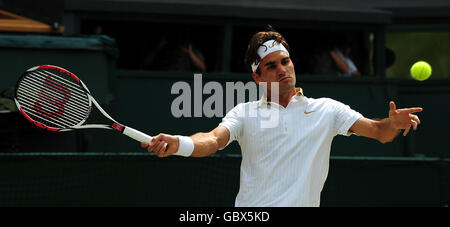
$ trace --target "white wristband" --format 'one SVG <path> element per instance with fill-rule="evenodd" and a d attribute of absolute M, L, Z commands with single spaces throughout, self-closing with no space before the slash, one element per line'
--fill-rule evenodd
<path fill-rule="evenodd" d="M 172 155 L 177 155 L 187 157 L 189 157 L 192 153 L 194 149 L 194 145 L 193 141 L 190 137 L 177 135 L 176 137 L 178 137 L 179 141 L 179 147 L 177 152 Z"/>

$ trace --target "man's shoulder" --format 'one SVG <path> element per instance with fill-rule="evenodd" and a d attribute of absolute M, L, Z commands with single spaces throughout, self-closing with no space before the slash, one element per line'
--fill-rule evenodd
<path fill-rule="evenodd" d="M 341 102 L 331 98 L 325 97 L 321 97 L 323 98 L 307 98 L 307 103 L 306 111 L 328 111 L 338 109 L 343 106 L 345 106 L 345 104 L 341 103 Z"/>

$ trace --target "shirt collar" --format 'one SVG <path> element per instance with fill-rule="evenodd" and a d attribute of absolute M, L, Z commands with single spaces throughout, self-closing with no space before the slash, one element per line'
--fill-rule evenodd
<path fill-rule="evenodd" d="M 263 105 L 270 105 L 270 102 L 267 101 L 267 98 L 265 94 L 263 94 L 259 102 L 258 108 L 259 107 Z M 303 96 L 304 96 L 303 91 L 303 89 L 301 88 L 295 88 L 296 93 L 295 94 L 293 97 L 296 99 L 298 99 Z M 292 98 L 291 99 L 292 101 Z"/>

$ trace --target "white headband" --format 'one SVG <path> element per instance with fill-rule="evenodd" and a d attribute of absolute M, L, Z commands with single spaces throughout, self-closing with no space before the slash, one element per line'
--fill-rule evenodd
<path fill-rule="evenodd" d="M 261 60 L 258 62 L 255 61 L 251 66 L 253 72 L 257 72 L 256 71 L 260 63 L 265 56 L 276 51 L 285 51 L 288 55 L 289 57 L 289 53 L 287 50 L 283 45 L 279 43 L 274 40 L 269 40 L 264 43 L 258 48 L 257 53 L 260 57 Z"/>

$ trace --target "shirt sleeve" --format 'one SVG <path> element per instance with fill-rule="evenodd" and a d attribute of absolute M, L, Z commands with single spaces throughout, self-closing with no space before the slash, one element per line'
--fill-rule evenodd
<path fill-rule="evenodd" d="M 351 107 L 340 102 L 336 101 L 333 100 L 333 106 L 335 117 L 335 122 L 334 126 L 336 131 L 339 135 L 349 136 L 353 134 L 349 132 L 349 131 L 351 127 L 359 118 L 363 117 L 363 115 L 356 111 L 350 108 Z"/>
<path fill-rule="evenodd" d="M 353 61 L 351 59 L 347 58 L 346 61 L 349 68 L 349 70 L 348 74 L 350 74 L 350 75 L 357 71 L 357 68 Z"/>
<path fill-rule="evenodd" d="M 229 111 L 223 119 L 219 126 L 222 126 L 228 129 L 230 133 L 230 137 L 228 142 L 227 143 L 225 147 L 218 149 L 221 150 L 223 149 L 235 140 L 239 140 L 240 137 L 242 133 L 243 117 L 243 103 L 239 104 Z"/>

